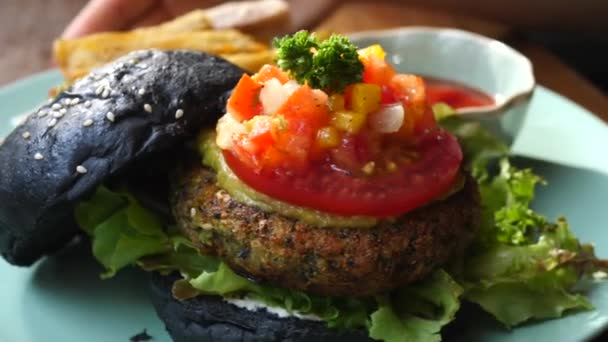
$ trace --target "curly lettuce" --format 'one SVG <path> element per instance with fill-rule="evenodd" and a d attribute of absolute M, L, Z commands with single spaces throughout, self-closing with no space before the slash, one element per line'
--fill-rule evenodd
<path fill-rule="evenodd" d="M 607 268 L 606 262 L 597 259 L 590 244 L 581 244 L 572 232 L 565 218 L 560 218 L 555 222 L 551 222 L 544 216 L 532 210 L 530 206 L 534 198 L 536 185 L 545 184 L 543 179 L 528 169 L 520 169 L 510 164 L 507 147 L 492 136 L 477 122 L 465 122 L 453 116 L 441 122 L 459 138 L 467 161 L 467 166 L 478 182 L 481 198 L 481 222 L 476 240 L 464 259 L 452 268 L 452 274 L 465 289 L 464 299 L 478 304 L 506 326 L 511 327 L 531 319 L 544 319 L 561 317 L 567 310 L 590 310 L 592 306 L 584 295 L 575 293 L 573 289 L 580 279 L 591 276 L 593 272 Z"/>

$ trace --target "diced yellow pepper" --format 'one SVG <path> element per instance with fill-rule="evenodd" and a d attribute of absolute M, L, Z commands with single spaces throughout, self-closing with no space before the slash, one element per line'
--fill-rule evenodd
<path fill-rule="evenodd" d="M 321 127 L 317 132 L 316 140 L 319 147 L 324 149 L 329 148 L 333 148 L 339 146 L 341 141 L 340 133 L 337 130 L 337 129 L 331 126 Z"/>
<path fill-rule="evenodd" d="M 367 114 L 376 111 L 380 107 L 381 95 L 381 87 L 375 84 L 358 83 L 353 85 L 352 92 L 351 105 L 351 109 L 357 112 Z"/>
<path fill-rule="evenodd" d="M 366 57 L 370 55 L 373 55 L 381 59 L 384 59 L 386 54 L 382 47 L 378 44 L 375 44 L 359 50 L 358 51 L 359 55 L 362 56 Z"/>
<path fill-rule="evenodd" d="M 343 95 L 337 94 L 333 94 L 329 97 L 328 104 L 329 108 L 333 111 L 337 111 L 344 110 L 345 108 L 345 100 Z"/>
<path fill-rule="evenodd" d="M 346 110 L 338 111 L 334 113 L 330 121 L 331 125 L 337 129 L 341 131 L 347 132 L 352 134 L 356 134 L 362 129 L 365 124 L 367 116 L 365 113 Z"/>

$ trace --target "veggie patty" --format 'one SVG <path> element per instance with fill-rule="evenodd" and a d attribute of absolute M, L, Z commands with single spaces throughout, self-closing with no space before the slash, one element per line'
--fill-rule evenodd
<path fill-rule="evenodd" d="M 449 259 L 463 251 L 474 235 L 479 202 L 476 183 L 468 177 L 462 190 L 444 200 L 432 203 L 395 219 L 382 219 L 377 226 L 369 228 L 320 228 L 274 213 L 267 213 L 255 207 L 242 204 L 234 200 L 227 192 L 216 185 L 216 178 L 213 171 L 196 164 L 181 171 L 173 190 L 172 205 L 179 229 L 190 238 L 203 253 L 219 256 L 237 272 L 258 281 L 317 294 L 358 296 L 374 294 L 421 279 Z"/>

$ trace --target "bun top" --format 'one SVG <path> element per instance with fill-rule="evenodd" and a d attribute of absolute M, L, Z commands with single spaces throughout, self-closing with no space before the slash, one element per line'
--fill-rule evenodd
<path fill-rule="evenodd" d="M 67 89 L 28 117 L 26 121 L 9 135 L 0 147 L 0 252 L 5 259 L 14 265 L 29 265 L 45 254 L 50 254 L 70 241 L 79 231 L 73 219 L 74 205 L 92 193 L 98 185 L 128 167 L 132 167 L 148 157 L 176 146 L 205 126 L 213 123 L 223 114 L 227 97 L 243 73 L 242 69 L 220 58 L 199 52 L 146 50 L 132 53 L 96 70 Z"/>

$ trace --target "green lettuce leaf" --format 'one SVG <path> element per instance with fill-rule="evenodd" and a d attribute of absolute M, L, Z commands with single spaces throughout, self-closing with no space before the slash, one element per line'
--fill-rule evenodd
<path fill-rule="evenodd" d="M 578 241 L 572 234 L 565 220 L 561 219 L 556 223 L 544 226 L 543 231 L 537 242 L 521 246 L 516 246 L 499 243 L 466 260 L 464 284 L 466 290 L 465 298 L 480 305 L 508 327 L 516 325 L 529 319 L 543 319 L 560 317 L 564 311 L 572 309 L 592 309 L 591 304 L 584 296 L 570 291 L 583 275 L 596 270 L 600 267 L 591 247 L 587 245 L 580 245 Z"/>
<path fill-rule="evenodd" d="M 163 230 L 163 225 L 156 215 L 140 206 L 134 198 L 128 194 L 113 192 L 104 187 L 100 187 L 91 199 L 80 203 L 75 210 L 75 217 L 77 222 L 92 238 L 93 255 L 105 267 L 106 272 L 102 274 L 102 278 L 112 277 L 118 271 L 128 265 L 133 264 L 141 258 L 145 256 L 161 253 L 168 249 L 170 242 Z"/>
<path fill-rule="evenodd" d="M 530 206 L 534 198 L 536 185 L 546 183 L 529 169 L 519 169 L 509 162 L 507 148 L 477 123 L 465 122 L 455 117 L 451 117 L 441 122 L 459 138 L 465 154 L 467 166 L 478 182 L 481 199 L 481 217 L 478 237 L 464 260 L 451 269 L 452 273 L 465 288 L 464 298 L 478 304 L 508 327 L 533 319 L 543 319 L 561 317 L 565 311 L 575 309 L 587 310 L 593 308 L 586 298 L 572 290 L 580 279 L 600 269 L 605 269 L 605 262 L 597 259 L 590 245 L 581 244 L 571 231 L 566 220 L 561 218 L 554 223 L 532 210 Z"/>
<path fill-rule="evenodd" d="M 441 330 L 443 326 L 453 320 L 456 313 L 460 307 L 460 296 L 463 290 L 445 271 L 439 270 L 418 284 L 405 287 L 389 295 L 378 299 L 379 308 L 371 315 L 370 338 L 386 341 L 441 341 Z"/>

